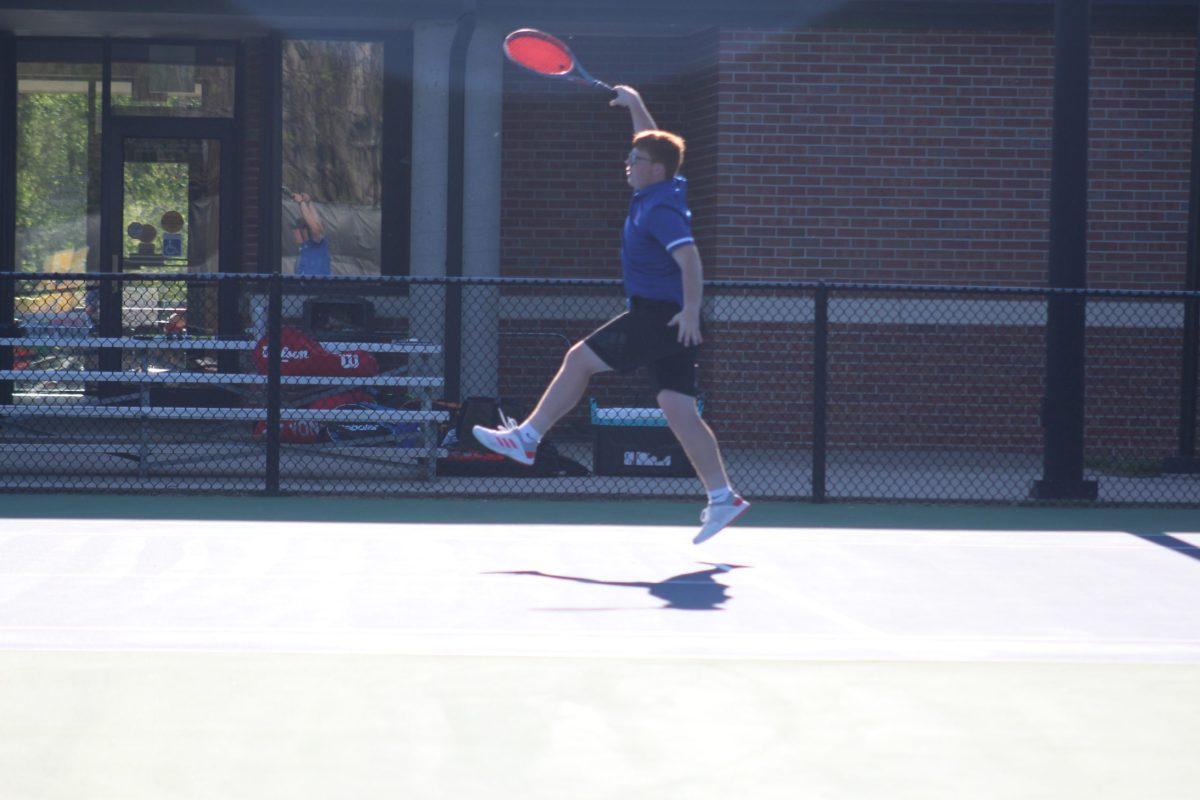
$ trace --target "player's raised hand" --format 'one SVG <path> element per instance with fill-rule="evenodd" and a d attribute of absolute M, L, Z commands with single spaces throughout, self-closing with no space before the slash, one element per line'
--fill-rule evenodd
<path fill-rule="evenodd" d="M 625 85 L 618 85 L 613 87 L 615 96 L 608 105 L 616 107 L 629 107 L 642 103 L 642 99 L 635 88 Z"/>

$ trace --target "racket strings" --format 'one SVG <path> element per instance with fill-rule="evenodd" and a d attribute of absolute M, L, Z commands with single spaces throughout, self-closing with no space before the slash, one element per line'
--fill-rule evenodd
<path fill-rule="evenodd" d="M 574 60 L 569 50 L 563 45 L 555 41 L 551 41 L 541 35 L 529 34 L 511 35 L 505 43 L 506 52 L 513 61 L 531 70 L 547 75 L 561 76 L 571 72 L 575 67 Z"/>

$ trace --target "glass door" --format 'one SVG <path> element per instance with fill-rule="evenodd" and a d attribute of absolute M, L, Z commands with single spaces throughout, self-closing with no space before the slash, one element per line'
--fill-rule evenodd
<path fill-rule="evenodd" d="M 235 228 L 231 225 L 236 214 L 233 169 L 234 136 L 231 121 L 113 116 L 105 142 L 103 225 L 104 264 L 107 272 L 131 274 L 192 274 L 236 271 Z M 229 335 L 235 325 L 236 307 L 231 284 L 146 281 L 101 285 L 101 316 L 104 335 Z"/>
<path fill-rule="evenodd" d="M 117 250 L 117 271 L 124 273 L 207 273 L 220 271 L 222 260 L 221 198 L 222 176 L 222 142 L 217 139 L 126 136 L 122 138 L 121 203 L 121 244 Z M 218 290 L 214 284 L 192 285 L 170 282 L 127 284 L 122 313 L 124 330 L 133 334 L 212 335 L 218 331 Z"/>
<path fill-rule="evenodd" d="M 130 138 L 123 140 L 121 222 L 122 244 L 119 250 L 119 271 L 182 272 L 215 272 L 221 268 L 221 141 L 212 139 Z"/>

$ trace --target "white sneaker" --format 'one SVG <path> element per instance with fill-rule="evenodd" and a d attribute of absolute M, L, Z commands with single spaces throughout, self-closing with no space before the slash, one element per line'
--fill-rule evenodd
<path fill-rule="evenodd" d="M 718 503 L 710 503 L 701 513 L 700 519 L 702 524 L 701 530 L 693 540 L 693 544 L 699 544 L 709 539 L 718 533 L 747 511 L 751 504 L 735 493 L 728 500 Z"/>
<path fill-rule="evenodd" d="M 473 434 L 480 444 L 492 451 L 525 465 L 534 465 L 537 444 L 526 442 L 517 432 L 517 423 L 509 417 L 501 417 L 505 427 L 498 429 L 491 429 L 477 425 L 472 428 Z"/>

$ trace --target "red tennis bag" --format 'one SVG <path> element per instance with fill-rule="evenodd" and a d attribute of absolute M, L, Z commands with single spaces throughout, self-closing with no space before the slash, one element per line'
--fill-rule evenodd
<path fill-rule="evenodd" d="M 336 353 L 328 352 L 317 340 L 298 328 L 285 325 L 281 330 L 281 374 L 311 376 L 373 376 L 379 373 L 378 361 L 371 353 L 359 350 Z M 330 440 L 326 424 L 316 420 L 284 420 L 280 423 L 280 438 L 282 442 L 307 444 Z M 319 399 L 307 405 L 308 409 L 335 409 L 345 405 L 374 402 L 374 398 L 370 393 L 361 389 L 353 389 Z M 258 374 L 267 374 L 269 352 L 268 337 L 264 336 L 256 344 L 252 354 Z M 259 422 L 254 425 L 253 436 L 260 437 L 266 432 L 266 422 Z"/>
<path fill-rule="evenodd" d="M 371 353 L 359 350 L 331 353 L 324 348 L 321 343 L 300 329 L 292 326 L 284 326 L 281 331 L 281 375 L 333 376 L 373 376 L 379 373 L 378 361 Z M 256 344 L 252 354 L 258 374 L 267 374 L 269 352 L 268 337 L 264 336 Z"/>
<path fill-rule="evenodd" d="M 328 423 L 318 420 L 285 420 L 280 421 L 280 441 L 285 443 L 308 444 L 331 441 Z M 306 406 L 307 409 L 330 410 L 357 404 L 374 403 L 374 397 L 364 390 L 350 390 L 327 397 L 321 398 Z M 252 435 L 256 438 L 262 437 L 266 431 L 266 423 L 262 421 L 255 423 Z M 283 413 L 288 413 L 286 408 Z"/>

